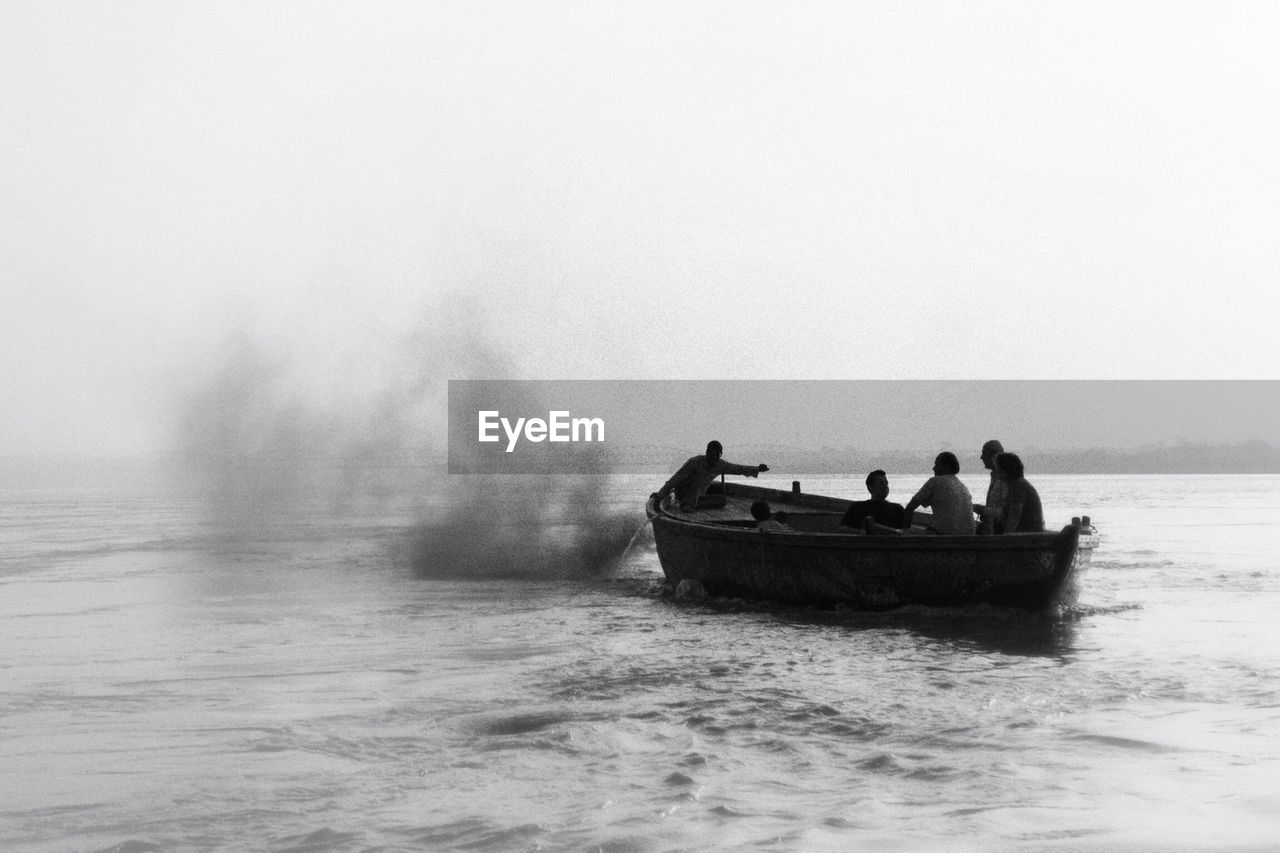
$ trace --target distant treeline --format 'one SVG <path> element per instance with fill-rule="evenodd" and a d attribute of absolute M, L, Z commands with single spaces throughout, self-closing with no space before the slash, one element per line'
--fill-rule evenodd
<path fill-rule="evenodd" d="M 352 487 L 373 484 L 385 490 L 441 477 L 446 467 L 444 453 L 409 453 L 365 454 L 360 459 L 278 455 L 257 456 L 207 455 L 194 459 L 175 456 L 145 458 L 97 458 L 66 455 L 42 458 L 0 456 L 0 488 L 99 487 L 149 483 L 161 478 L 185 483 L 214 471 L 224 480 L 248 469 L 295 481 L 327 471 Z M 1260 440 L 1234 444 L 1184 443 L 1124 449 L 1100 448 L 1057 450 L 1009 447 L 1023 458 L 1029 478 L 1039 474 L 1280 474 L 1280 448 Z M 767 463 L 776 475 L 859 477 L 878 467 L 896 475 L 918 474 L 927 477 L 937 450 L 873 452 L 854 448 L 825 448 L 814 450 L 776 445 L 744 445 L 726 447 L 726 458 L 741 464 Z M 650 445 L 612 447 L 612 472 L 664 478 L 701 449 Z M 937 449 L 954 451 L 960 460 L 962 476 L 983 473 L 977 447 L 941 446 Z"/>
<path fill-rule="evenodd" d="M 1125 449 L 1091 448 L 1060 450 L 1008 447 L 1022 458 L 1029 474 L 1261 474 L 1280 473 L 1280 449 L 1260 440 L 1235 444 L 1183 443 Z M 898 473 L 929 471 L 937 451 L 894 451 L 876 452 L 851 448 L 827 448 L 812 450 L 774 445 L 745 445 L 726 448 L 726 459 L 743 464 L 765 463 L 778 473 L 848 475 L 860 475 L 877 468 Z M 620 471 L 644 472 L 671 468 L 701 449 L 683 450 L 650 446 L 614 449 Z M 960 459 L 962 472 L 982 471 L 977 448 L 964 449 L 944 445 L 937 450 L 952 450 Z"/>

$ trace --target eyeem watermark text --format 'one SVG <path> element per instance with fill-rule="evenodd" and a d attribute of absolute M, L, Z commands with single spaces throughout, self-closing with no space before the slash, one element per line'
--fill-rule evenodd
<path fill-rule="evenodd" d="M 502 437 L 497 433 L 500 427 L 507 437 L 506 453 L 513 452 L 521 436 L 528 441 L 536 443 L 544 441 L 554 442 L 604 442 L 604 422 L 602 418 L 572 418 L 570 411 L 550 411 L 546 420 L 539 418 L 517 418 L 514 424 L 496 410 L 483 410 L 478 412 L 478 441 L 484 443 L 500 442 Z"/>

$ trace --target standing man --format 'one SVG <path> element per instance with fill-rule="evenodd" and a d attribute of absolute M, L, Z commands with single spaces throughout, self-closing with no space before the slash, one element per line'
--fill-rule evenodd
<path fill-rule="evenodd" d="M 927 481 L 904 508 L 904 528 L 910 526 L 915 508 L 922 506 L 932 507 L 934 522 L 931 528 L 941 534 L 971 535 L 975 532 L 972 505 L 972 497 L 966 486 L 957 477 L 960 469 L 957 457 L 952 452 L 944 451 L 937 456 L 933 468 L 934 476 Z"/>
<path fill-rule="evenodd" d="M 991 471 L 985 504 L 973 504 L 973 512 L 977 514 L 984 529 L 988 523 L 992 526 L 990 532 L 998 533 L 1002 532 L 1004 521 L 1004 514 L 1008 491 L 1008 481 L 995 462 L 996 456 L 1004 452 L 1002 444 L 999 440 L 992 439 L 984 443 L 981 450 L 981 459 L 985 467 Z"/>
<path fill-rule="evenodd" d="M 722 460 L 723 449 L 720 442 L 713 440 L 708 443 L 705 455 L 691 456 L 656 493 L 659 505 L 673 491 L 682 511 L 689 511 L 699 508 L 700 501 L 705 509 L 708 505 L 705 494 L 709 485 L 721 474 L 734 474 L 756 477 L 760 473 L 770 470 L 766 464 L 752 466 L 740 465 Z M 723 498 L 715 504 L 723 507 Z"/>

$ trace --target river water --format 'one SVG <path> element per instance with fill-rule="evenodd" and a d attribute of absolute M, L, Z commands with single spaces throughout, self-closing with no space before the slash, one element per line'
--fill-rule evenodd
<path fill-rule="evenodd" d="M 1274 849 L 1280 822 L 1280 477 L 1261 476 L 1036 477 L 1051 525 L 1088 513 L 1103 536 L 1077 609 L 1053 622 L 995 609 L 956 611 L 915 608 L 884 614 L 783 609 L 731 601 L 678 602 L 661 594 L 660 571 L 647 530 L 608 573 L 585 577 L 543 571 L 515 577 L 411 570 L 415 510 L 295 511 L 233 528 L 212 522 L 200 502 L 148 484 L 3 490 L 0 512 L 0 849 L 21 851 L 346 850 L 951 850 Z M 640 503 L 655 483 L 624 477 L 602 499 L 631 517 L 624 541 L 641 525 Z M 806 490 L 861 497 L 860 479 L 805 482 Z M 474 518 L 477 538 L 494 519 Z"/>

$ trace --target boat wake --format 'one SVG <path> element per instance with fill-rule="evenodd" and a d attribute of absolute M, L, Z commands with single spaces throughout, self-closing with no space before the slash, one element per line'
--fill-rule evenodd
<path fill-rule="evenodd" d="M 1079 621 L 1093 616 L 1110 615 L 1129 611 L 1142 609 L 1142 605 L 1138 603 L 1124 603 L 1112 605 L 1085 605 L 1077 604 L 1062 610 L 1058 617 L 1063 621 Z"/>

